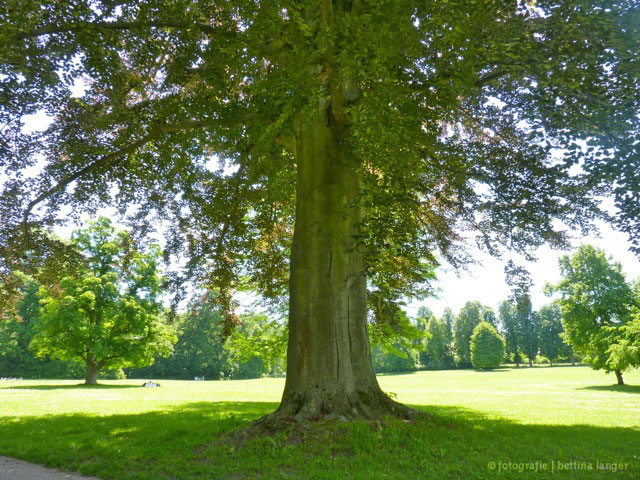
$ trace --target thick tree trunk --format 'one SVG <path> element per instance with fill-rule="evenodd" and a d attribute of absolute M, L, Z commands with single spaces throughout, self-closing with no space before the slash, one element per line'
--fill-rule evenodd
<path fill-rule="evenodd" d="M 532 367 L 533 366 L 532 359 L 530 358 L 528 359 L 529 363 L 529 367 Z"/>
<path fill-rule="evenodd" d="M 616 376 L 618 386 L 619 385 L 624 385 L 624 383 L 622 373 L 620 370 L 616 370 L 614 371 Z"/>
<path fill-rule="evenodd" d="M 296 135 L 297 185 L 296 218 L 290 265 L 290 290 L 289 335 L 286 384 L 279 410 L 266 418 L 293 417 L 297 420 L 327 418 L 372 418 L 387 414 L 410 417 L 412 410 L 391 400 L 379 387 L 372 364 L 367 325 L 366 280 L 362 253 L 355 241 L 362 215 L 359 199 L 360 180 L 357 166 L 344 153 L 340 143 L 340 128 L 333 124 L 329 106 L 324 106 Z"/>
<path fill-rule="evenodd" d="M 86 368 L 85 385 L 96 385 L 98 376 L 100 370 L 95 363 L 88 361 L 86 363 Z"/>

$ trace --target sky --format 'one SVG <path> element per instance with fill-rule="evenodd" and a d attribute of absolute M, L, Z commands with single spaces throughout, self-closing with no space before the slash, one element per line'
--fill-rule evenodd
<path fill-rule="evenodd" d="M 428 298 L 424 300 L 410 302 L 405 309 L 410 316 L 415 316 L 420 305 L 429 307 L 436 316 L 441 316 L 447 306 L 457 313 L 466 302 L 477 300 L 497 311 L 498 304 L 509 297 L 511 291 L 505 282 L 504 267 L 509 258 L 497 259 L 472 247 L 470 251 L 478 262 L 467 271 L 457 272 L 450 267 L 443 266 L 435 272 L 438 278 L 435 284 L 438 291 L 438 298 Z M 575 233 L 571 242 L 574 249 L 583 244 L 590 244 L 599 248 L 611 255 L 614 261 L 620 262 L 629 282 L 640 277 L 640 259 L 629 250 L 631 245 L 626 234 L 614 230 L 603 222 L 597 224 L 600 234 L 584 237 Z M 544 295 L 543 290 L 545 283 L 557 283 L 561 278 L 558 263 L 559 257 L 571 253 L 571 250 L 565 251 L 554 250 L 544 245 L 535 252 L 537 258 L 536 262 L 515 262 L 529 269 L 533 283 L 531 293 L 533 308 L 538 309 L 552 300 Z"/>
<path fill-rule="evenodd" d="M 478 249 L 475 245 L 468 248 L 476 262 L 466 270 L 458 271 L 449 266 L 444 265 L 436 271 L 437 279 L 435 285 L 438 296 L 418 301 L 409 301 L 405 308 L 410 317 L 415 317 L 420 306 L 428 306 L 436 316 L 441 316 L 446 307 L 451 308 L 456 314 L 467 301 L 479 301 L 497 311 L 498 304 L 509 297 L 511 292 L 505 281 L 504 266 L 509 259 L 508 255 L 501 259 L 497 259 Z M 599 236 L 593 235 L 584 238 L 577 232 L 573 234 L 572 247 L 576 249 L 579 245 L 588 243 L 604 250 L 616 261 L 621 262 L 623 270 L 630 281 L 640 278 L 640 259 L 629 250 L 630 246 L 627 235 L 616 231 L 601 221 L 597 225 L 600 231 Z M 533 262 L 515 261 L 529 270 L 533 283 L 531 293 L 533 308 L 537 309 L 552 300 L 543 294 L 544 285 L 548 282 L 553 283 L 560 279 L 558 261 L 561 256 L 571 252 L 554 250 L 544 245 L 535 252 L 537 260 Z M 25 117 L 25 130 L 29 131 L 42 130 L 48 126 L 50 120 L 44 113 Z M 238 300 L 247 309 L 254 299 L 244 296 Z M 59 235 L 68 236 L 71 228 L 56 231 Z M 111 216 L 109 210 L 103 210 L 102 215 Z"/>

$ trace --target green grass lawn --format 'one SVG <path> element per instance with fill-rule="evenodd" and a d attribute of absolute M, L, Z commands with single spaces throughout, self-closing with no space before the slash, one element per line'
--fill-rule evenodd
<path fill-rule="evenodd" d="M 161 388 L 141 388 L 142 380 L 104 381 L 97 387 L 78 386 L 76 381 L 0 381 L 0 454 L 105 478 L 122 479 L 243 479 L 247 478 L 364 479 L 404 479 L 429 478 L 474 479 L 513 478 L 640 478 L 640 372 L 627 373 L 625 380 L 632 386 L 614 387 L 615 377 L 583 367 L 541 367 L 498 370 L 489 372 L 461 371 L 424 372 L 380 377 L 381 388 L 396 395 L 398 400 L 431 413 L 431 418 L 412 423 L 390 420 L 319 426 L 291 427 L 288 431 L 238 444 L 228 434 L 276 408 L 284 383 L 283 379 L 263 379 L 243 381 L 161 381 Z M 598 469 L 598 464 L 628 464 L 616 472 Z M 534 465 L 538 461 L 538 472 L 530 470 Z"/>

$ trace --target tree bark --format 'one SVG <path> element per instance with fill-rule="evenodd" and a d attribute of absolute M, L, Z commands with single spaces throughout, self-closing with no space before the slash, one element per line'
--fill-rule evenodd
<path fill-rule="evenodd" d="M 529 367 L 531 368 L 533 366 L 532 359 L 530 358 L 528 359 L 529 363 Z"/>
<path fill-rule="evenodd" d="M 86 373 L 84 385 L 96 385 L 100 369 L 94 362 L 88 361 L 86 363 Z"/>
<path fill-rule="evenodd" d="M 325 104 L 296 134 L 297 188 L 296 217 L 290 264 L 290 282 L 289 331 L 286 384 L 279 409 L 265 419 L 293 417 L 297 420 L 328 418 L 373 418 L 382 415 L 411 416 L 412 410 L 391 400 L 379 387 L 372 364 L 367 325 L 366 279 L 362 252 L 356 243 L 359 222 L 362 218 L 362 209 L 359 203 L 360 178 L 357 163 L 346 156 L 341 145 L 341 126 L 334 121 L 330 106 Z"/>
<path fill-rule="evenodd" d="M 617 381 L 617 385 L 624 385 L 624 383 L 622 373 L 620 370 L 614 370 L 615 373 Z"/>

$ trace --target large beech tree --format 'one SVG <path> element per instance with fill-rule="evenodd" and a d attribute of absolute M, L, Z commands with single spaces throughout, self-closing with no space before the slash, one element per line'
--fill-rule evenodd
<path fill-rule="evenodd" d="M 384 413 L 410 414 L 409 410 L 389 400 L 378 387 L 370 360 L 367 324 L 396 324 L 399 297 L 427 293 L 434 266 L 443 258 L 457 265 L 467 260 L 461 240 L 476 241 L 494 254 L 503 244 L 520 253 L 545 242 L 561 247 L 567 238 L 558 225 L 584 229 L 601 214 L 594 197 L 610 186 L 620 212 L 615 220 L 638 241 L 638 59 L 638 1 L 541 0 L 528 3 L 515 1 L 339 0 L 268 1 L 112 0 L 42 2 L 7 0 L 0 9 L 0 146 L 5 177 L 0 214 L 2 271 L 59 257 L 60 246 L 40 239 L 43 231 L 59 221 L 59 208 L 73 204 L 73 213 L 116 204 L 143 235 L 155 216 L 166 221 L 169 253 L 188 257 L 185 270 L 175 277 L 204 280 L 217 289 L 230 326 L 233 322 L 231 295 L 240 277 L 273 301 L 289 296 L 288 375 L 278 415 L 368 417 Z M 23 115 L 43 110 L 55 120 L 44 133 L 21 130 Z"/>

